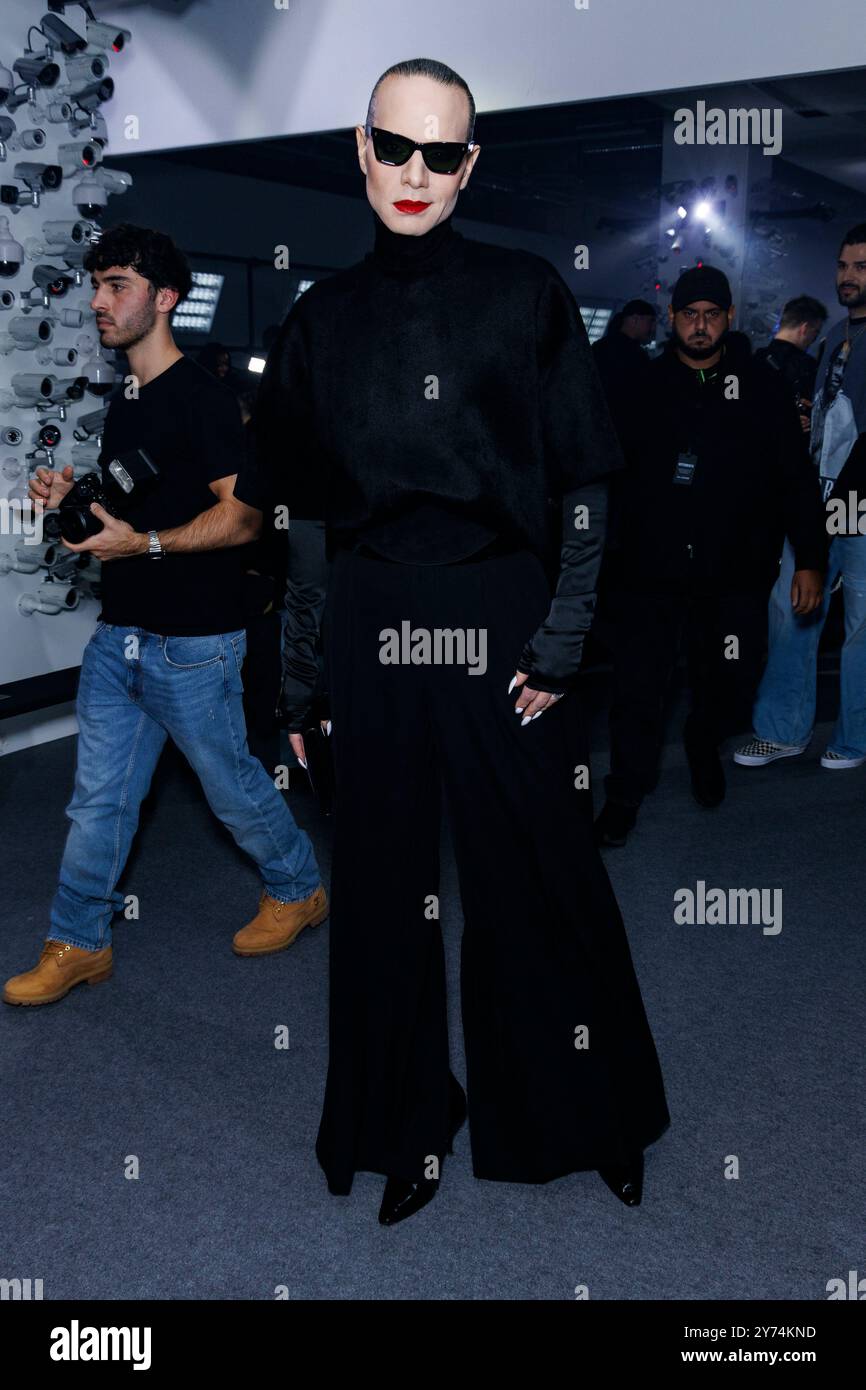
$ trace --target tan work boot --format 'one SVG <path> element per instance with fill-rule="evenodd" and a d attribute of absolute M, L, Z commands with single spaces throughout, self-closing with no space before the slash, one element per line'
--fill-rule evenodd
<path fill-rule="evenodd" d="M 256 956 L 280 951 L 292 944 L 305 926 L 314 926 L 323 921 L 328 914 L 329 907 L 326 890 L 320 885 L 312 894 L 299 902 L 284 903 L 262 892 L 260 900 L 260 908 L 256 918 L 238 931 L 233 938 L 233 950 L 240 956 Z"/>
<path fill-rule="evenodd" d="M 86 980 L 91 985 L 110 978 L 112 971 L 112 947 L 108 946 L 95 952 L 57 941 L 48 940 L 44 944 L 37 966 L 25 973 L 11 977 L 6 983 L 2 999 L 9 1004 L 24 1005 L 46 1004 L 61 999 L 77 984 Z"/>

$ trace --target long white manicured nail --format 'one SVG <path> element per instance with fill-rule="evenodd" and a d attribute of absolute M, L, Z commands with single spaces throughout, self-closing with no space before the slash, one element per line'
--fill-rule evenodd
<path fill-rule="evenodd" d="M 524 717 L 521 721 L 521 727 L 525 726 L 527 723 L 531 722 L 532 717 L 528 716 L 524 716 Z"/>
<path fill-rule="evenodd" d="M 539 710 L 532 716 L 530 717 L 533 719 L 537 718 L 542 712 L 543 714 L 543 710 Z"/>
<path fill-rule="evenodd" d="M 301 766 L 306 770 L 307 770 L 307 762 L 302 759 L 299 758 L 298 760 Z"/>
<path fill-rule="evenodd" d="M 328 720 L 326 723 L 326 731 L 329 736 L 332 730 L 332 720 Z"/>
<path fill-rule="evenodd" d="M 510 684 L 508 688 L 508 692 L 506 692 L 510 694 L 514 688 L 517 682 L 516 674 L 512 679 Z"/>

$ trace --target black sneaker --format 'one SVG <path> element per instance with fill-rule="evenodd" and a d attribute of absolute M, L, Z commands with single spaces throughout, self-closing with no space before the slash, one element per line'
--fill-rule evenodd
<path fill-rule="evenodd" d="M 699 804 L 707 808 L 714 808 L 724 800 L 726 793 L 726 779 L 717 747 L 708 741 L 705 736 L 696 735 L 687 721 L 684 730 L 684 746 L 691 776 L 691 785 L 694 798 Z"/>
<path fill-rule="evenodd" d="M 637 808 L 618 803 L 608 801 L 604 805 L 594 824 L 595 843 L 600 846 L 621 846 L 625 844 L 629 833 L 634 827 L 637 817 Z"/>

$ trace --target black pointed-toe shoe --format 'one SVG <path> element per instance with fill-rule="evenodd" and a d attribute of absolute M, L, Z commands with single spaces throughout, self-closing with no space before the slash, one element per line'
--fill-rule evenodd
<path fill-rule="evenodd" d="M 611 1191 L 627 1206 L 636 1206 L 640 1204 L 642 1195 L 644 1164 L 643 1152 L 624 1165 L 610 1165 L 598 1170 L 600 1176 Z"/>
<path fill-rule="evenodd" d="M 425 1179 L 418 1182 L 414 1182 L 390 1175 L 386 1182 L 379 1214 L 379 1224 L 390 1226 L 398 1223 L 427 1205 L 434 1197 L 439 1187 L 439 1179 Z"/>
<path fill-rule="evenodd" d="M 379 1223 L 385 1225 L 394 1225 L 426 1206 L 434 1197 L 439 1187 L 439 1179 L 426 1179 L 416 1182 L 389 1175 L 386 1182 L 379 1214 Z M 457 1133 L 467 1118 L 467 1104 L 465 1095 L 452 1075 L 451 1082 L 451 1102 L 450 1129 L 447 1153 L 453 1153 L 453 1143 Z"/>

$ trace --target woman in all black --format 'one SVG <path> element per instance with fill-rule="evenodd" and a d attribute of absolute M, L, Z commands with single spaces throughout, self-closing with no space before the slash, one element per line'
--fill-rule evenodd
<path fill-rule="evenodd" d="M 290 508 L 288 614 L 284 666 L 293 744 L 300 753 L 316 682 L 319 633 L 333 728 L 336 792 L 330 931 L 330 1059 L 316 1152 L 333 1194 L 347 1194 L 358 1169 L 388 1175 L 379 1219 L 388 1225 L 419 1209 L 436 1191 L 442 1161 L 466 1113 L 466 1095 L 450 1071 L 443 948 L 438 919 L 439 823 L 443 797 L 454 841 L 463 911 L 461 990 L 473 1172 L 480 1179 L 536 1183 L 595 1168 L 626 1203 L 639 1201 L 643 1152 L 670 1124 L 662 1079 L 618 907 L 593 839 L 587 739 L 573 685 L 591 612 L 604 532 L 606 475 L 622 463 L 574 297 L 553 267 L 538 256 L 466 239 L 452 227 L 451 212 L 478 153 L 462 141 L 475 109 L 462 78 L 430 60 L 412 60 L 380 78 L 358 145 L 375 219 L 375 248 L 361 263 L 315 284 L 293 305 L 269 358 L 259 398 L 259 454 L 275 473 L 274 501 Z M 438 112 L 439 133 L 457 149 L 425 143 L 430 111 Z"/>

